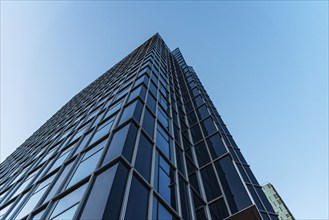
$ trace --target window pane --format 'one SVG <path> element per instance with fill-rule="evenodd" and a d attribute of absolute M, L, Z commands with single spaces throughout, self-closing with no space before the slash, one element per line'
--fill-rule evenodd
<path fill-rule="evenodd" d="M 41 197 L 42 197 L 44 193 L 47 189 L 47 187 L 44 187 L 44 188 L 33 194 L 24 206 L 22 210 L 21 210 L 16 218 L 19 219 L 30 213 L 34 209 L 36 205 L 39 201 Z"/>
<path fill-rule="evenodd" d="M 144 129 L 151 138 L 153 139 L 154 127 L 154 123 L 155 119 L 151 113 L 150 114 L 149 110 L 145 109 L 144 117 L 143 121 L 143 125 L 142 125 Z"/>
<path fill-rule="evenodd" d="M 210 212 L 213 219 L 223 219 L 227 217 L 229 215 L 224 201 L 223 199 L 220 199 L 215 202 L 209 205 Z"/>
<path fill-rule="evenodd" d="M 148 195 L 148 191 L 140 181 L 134 176 L 132 180 L 129 196 L 127 206 L 125 217 L 125 219 L 147 219 L 147 215 Z"/>
<path fill-rule="evenodd" d="M 118 110 L 119 110 L 123 102 L 123 100 L 122 100 L 118 102 L 117 103 L 110 107 L 106 114 L 104 118 L 106 118 L 111 115 Z"/>
<path fill-rule="evenodd" d="M 135 167 L 140 174 L 147 180 L 149 181 L 150 175 L 151 166 L 152 158 L 152 145 L 146 138 L 143 134 L 141 134 L 138 146 L 138 150 L 135 165 Z"/>
<path fill-rule="evenodd" d="M 201 170 L 201 174 L 203 183 L 207 198 L 208 201 L 210 201 L 215 198 L 221 195 L 221 193 L 217 179 L 214 171 L 212 165 L 209 165 Z"/>
<path fill-rule="evenodd" d="M 83 194 L 85 190 L 87 185 L 86 184 L 82 186 L 81 186 L 77 189 L 59 200 L 58 201 L 56 205 L 54 210 L 53 210 L 51 215 L 50 218 L 52 218 L 56 216 L 62 212 L 68 209 L 68 207 L 70 207 L 74 205 L 79 203 Z"/>
<path fill-rule="evenodd" d="M 175 191 L 174 172 L 170 165 L 163 159 L 161 155 L 159 155 L 158 169 L 157 172 L 157 189 L 160 195 L 166 200 L 168 204 L 175 208 L 176 204 Z"/>
<path fill-rule="evenodd" d="M 132 123 L 130 123 L 122 128 L 116 132 L 114 134 L 112 139 L 107 153 L 104 160 L 103 165 L 109 162 L 121 154 L 126 157 L 126 159 L 130 162 L 133 151 L 133 149 L 137 133 L 137 127 Z"/>
<path fill-rule="evenodd" d="M 137 100 L 125 108 L 121 116 L 119 124 L 120 124 L 128 119 L 132 117 L 138 122 L 139 122 L 141 114 L 142 107 L 143 107 L 140 101 L 138 100 Z"/>
<path fill-rule="evenodd" d="M 148 95 L 147 102 L 148 107 L 150 108 L 152 112 L 155 112 L 156 105 L 156 101 L 154 97 L 149 93 Z"/>
<path fill-rule="evenodd" d="M 74 205 L 60 214 L 53 218 L 51 219 L 54 220 L 60 220 L 73 219 L 75 212 L 78 207 L 78 204 L 77 204 L 75 205 Z"/>
<path fill-rule="evenodd" d="M 207 150 L 206 145 L 205 146 L 204 142 L 203 142 L 199 143 L 199 144 L 195 146 L 195 150 L 199 165 L 201 167 L 206 164 L 210 162 L 210 157 Z"/>
<path fill-rule="evenodd" d="M 196 110 L 196 113 L 199 118 L 199 120 L 201 120 L 205 118 L 209 115 L 209 113 L 207 109 L 206 105 L 204 105 L 202 106 Z"/>
<path fill-rule="evenodd" d="M 81 163 L 79 165 L 66 188 L 68 188 L 75 184 L 76 183 L 81 180 L 85 177 L 91 174 L 95 169 L 96 165 L 98 161 L 102 151 L 100 150 L 99 150 L 91 156 L 86 159 L 83 159 Z M 87 151 L 86 155 L 88 153 Z M 91 150 L 93 150 L 92 148 Z"/>
<path fill-rule="evenodd" d="M 114 117 L 113 119 L 111 119 L 100 125 L 97 129 L 97 130 L 94 135 L 89 144 L 90 145 L 97 141 L 98 140 L 106 135 L 108 135 L 114 121 Z"/>
<path fill-rule="evenodd" d="M 199 125 L 198 124 L 194 126 L 190 129 L 193 141 L 195 143 L 199 141 L 203 138 L 202 135 Z"/>
<path fill-rule="evenodd" d="M 200 123 L 201 126 L 205 136 L 206 137 L 211 134 L 215 132 L 216 130 L 217 132 L 217 130 L 211 117 L 208 118 Z"/>
<path fill-rule="evenodd" d="M 158 107 L 158 118 L 162 124 L 166 129 L 169 129 L 169 120 L 167 114 L 163 111 L 161 107 Z"/>
<path fill-rule="evenodd" d="M 159 126 L 158 126 L 157 130 L 156 143 L 160 150 L 166 155 L 169 160 L 170 158 L 170 150 L 169 137 L 167 133 Z"/>
<path fill-rule="evenodd" d="M 118 164 L 117 164 L 97 175 L 95 182 L 92 188 L 88 199 L 87 199 L 85 207 L 84 207 L 81 215 L 81 219 L 102 219 L 106 206 L 107 200 L 111 191 L 114 178 L 118 168 Z"/>
<path fill-rule="evenodd" d="M 152 219 L 161 220 L 172 220 L 177 219 L 159 202 L 154 196 L 153 211 L 153 215 Z"/>
<path fill-rule="evenodd" d="M 229 205 L 232 212 L 236 212 L 250 205 L 252 203 L 251 202 L 245 188 L 244 187 L 242 181 L 238 175 L 238 174 L 233 164 L 233 162 L 229 156 L 227 156 L 214 163 L 215 164 L 218 174 L 220 180 L 224 191 L 226 195 L 227 201 Z"/>
<path fill-rule="evenodd" d="M 219 134 L 216 134 L 207 139 L 207 143 L 209 148 L 209 150 L 213 158 L 214 159 L 215 159 L 224 154 L 227 152 L 226 148 Z"/>
<path fill-rule="evenodd" d="M 53 197 L 59 189 L 60 185 L 64 182 L 63 181 L 66 177 L 66 176 L 71 168 L 73 164 L 72 162 L 68 164 L 67 164 L 64 169 L 62 173 L 58 175 L 57 174 L 57 179 L 55 183 L 52 187 L 51 191 L 48 192 L 47 195 L 46 199 L 43 201 L 47 201 Z"/>

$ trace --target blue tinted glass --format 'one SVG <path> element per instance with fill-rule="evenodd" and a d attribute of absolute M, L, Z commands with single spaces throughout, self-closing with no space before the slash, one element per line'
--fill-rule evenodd
<path fill-rule="evenodd" d="M 146 109 L 144 114 L 143 125 L 142 125 L 144 129 L 151 138 L 153 138 L 154 128 L 154 123 L 155 119 L 151 113 Z"/>
<path fill-rule="evenodd" d="M 98 151 L 98 152 L 94 154 L 88 158 L 82 161 L 79 165 L 77 169 L 71 179 L 67 187 L 68 188 L 76 183 L 85 177 L 91 174 L 94 170 L 99 159 L 99 157 L 101 153 L 101 151 Z"/>
<path fill-rule="evenodd" d="M 156 139 L 156 143 L 160 150 L 169 158 L 170 158 L 170 152 L 169 139 L 168 141 L 169 137 L 168 137 L 165 132 L 160 132 L 158 127 Z"/>
<path fill-rule="evenodd" d="M 42 197 L 44 193 L 47 189 L 47 187 L 44 187 L 44 188 L 33 194 L 30 198 L 26 203 L 21 211 L 20 211 L 18 216 L 15 217 L 18 219 L 19 219 L 30 213 L 34 208 L 39 201 L 41 197 Z"/>
<path fill-rule="evenodd" d="M 63 212 L 65 210 L 67 210 L 67 208 L 72 206 L 80 202 L 80 200 L 86 188 L 86 184 L 82 186 L 81 186 L 77 189 L 59 200 L 56 205 L 54 210 L 53 210 L 51 215 L 50 218 L 52 218 Z"/>
<path fill-rule="evenodd" d="M 132 219 L 147 219 L 147 215 L 148 195 L 148 191 L 142 183 L 134 176 L 132 180 L 129 196 L 127 204 L 127 207 L 125 215 L 125 219 L 129 220 Z"/>
<path fill-rule="evenodd" d="M 147 140 L 143 134 L 142 133 L 139 141 L 138 148 L 138 150 L 135 165 L 135 167 L 140 174 L 147 180 L 149 181 L 150 175 L 151 166 L 152 156 L 152 144 Z"/>
<path fill-rule="evenodd" d="M 210 201 L 215 198 L 221 195 L 221 191 L 213 168 L 212 165 L 209 165 L 201 170 L 201 174 L 204 187 L 208 201 Z"/>
<path fill-rule="evenodd" d="M 210 205 L 209 206 L 210 212 L 213 219 L 223 219 L 227 217 L 229 215 L 224 201 L 223 199 L 220 199 Z"/>
<path fill-rule="evenodd" d="M 241 180 L 233 163 L 234 163 L 229 156 L 225 156 L 225 157 L 216 162 L 215 164 L 218 174 L 220 180 L 224 191 L 226 193 L 226 197 L 231 210 L 235 212 L 240 210 L 250 205 L 252 203 L 251 202 L 248 195 L 246 190 Z"/>
<path fill-rule="evenodd" d="M 213 158 L 214 159 L 215 159 L 224 154 L 227 153 L 226 147 L 225 146 L 219 134 L 216 134 L 207 139 L 207 143 L 209 148 L 209 150 Z"/>
<path fill-rule="evenodd" d="M 206 137 L 211 134 L 215 132 L 216 130 L 217 132 L 217 130 L 213 121 L 211 117 L 208 118 L 200 123 L 203 130 L 203 132 L 205 136 Z"/>
<path fill-rule="evenodd" d="M 108 120 L 107 122 L 99 126 L 96 132 L 90 142 L 90 146 L 92 144 L 104 136 L 108 134 L 109 134 L 109 132 L 112 126 L 114 120 Z"/>
<path fill-rule="evenodd" d="M 75 212 L 78 207 L 78 204 L 74 205 L 60 214 L 50 220 L 60 220 L 73 219 Z"/>

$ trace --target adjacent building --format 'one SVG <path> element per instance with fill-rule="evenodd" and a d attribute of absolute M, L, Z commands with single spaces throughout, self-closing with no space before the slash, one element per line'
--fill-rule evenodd
<path fill-rule="evenodd" d="M 0 207 L 1 219 L 154 219 L 174 219 L 199 220 L 203 219 L 260 220 L 277 220 L 278 218 L 247 163 L 192 67 L 187 65 L 179 49 L 170 51 L 158 33 L 149 39 L 75 96 L 0 164 Z"/>
<path fill-rule="evenodd" d="M 265 194 L 273 208 L 276 213 L 277 213 L 280 220 L 295 220 L 295 219 L 290 211 L 274 187 L 271 183 L 267 183 L 262 187 Z"/>

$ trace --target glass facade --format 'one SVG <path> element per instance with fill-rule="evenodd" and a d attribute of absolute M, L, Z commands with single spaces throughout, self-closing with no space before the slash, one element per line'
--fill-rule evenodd
<path fill-rule="evenodd" d="M 271 183 L 268 183 L 262 186 L 262 190 L 264 191 L 265 195 L 268 199 L 270 204 L 273 208 L 276 213 L 277 213 L 280 220 L 295 220 L 294 216 L 292 214 L 281 197 L 278 193 L 274 187 Z"/>
<path fill-rule="evenodd" d="M 251 170 L 206 92 L 192 67 L 187 65 L 179 49 L 171 52 L 159 34 L 157 33 L 75 96 L 8 157 L 0 164 L 0 219 L 175 219 L 279 219 L 266 198 Z"/>

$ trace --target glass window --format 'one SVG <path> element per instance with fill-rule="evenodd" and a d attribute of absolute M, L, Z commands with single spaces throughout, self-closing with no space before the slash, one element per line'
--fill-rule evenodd
<path fill-rule="evenodd" d="M 249 191 L 252 196 L 252 197 L 255 202 L 258 209 L 261 210 L 265 211 L 264 207 L 256 193 L 254 189 L 251 185 L 247 184 L 247 187 Z"/>
<path fill-rule="evenodd" d="M 189 204 L 189 199 L 188 188 L 187 184 L 184 179 L 180 176 L 179 177 L 179 188 L 181 204 L 182 215 L 183 219 L 190 220 L 188 219 L 192 219 L 191 214 L 191 210 Z"/>
<path fill-rule="evenodd" d="M 251 180 L 253 184 L 259 185 L 259 184 L 251 170 L 249 166 L 243 166 L 245 169 L 248 175 L 250 180 Z"/>
<path fill-rule="evenodd" d="M 132 117 L 138 122 L 139 122 L 143 105 L 142 104 L 140 100 L 137 100 L 129 105 L 124 109 L 120 119 L 119 124 L 120 124 L 125 121 Z"/>
<path fill-rule="evenodd" d="M 131 92 L 129 96 L 128 102 L 134 99 L 138 96 L 140 96 L 140 97 L 143 101 L 145 98 L 146 93 L 146 89 L 144 85 L 142 85 L 140 86 Z"/>
<path fill-rule="evenodd" d="M 198 124 L 197 124 L 190 129 L 192 137 L 194 143 L 197 143 L 199 141 L 203 138 L 202 135 L 200 128 Z"/>
<path fill-rule="evenodd" d="M 207 220 L 208 219 L 205 213 L 205 212 L 204 208 L 202 208 L 196 211 L 196 219 L 199 220 Z"/>
<path fill-rule="evenodd" d="M 0 217 L 2 220 L 2 217 L 6 214 L 9 209 L 10 207 L 11 209 L 11 207 L 15 201 L 15 200 L 8 205 L 0 210 Z"/>
<path fill-rule="evenodd" d="M 122 100 L 118 102 L 117 103 L 110 107 L 106 114 L 104 118 L 106 118 L 111 115 L 115 112 L 120 109 L 123 102 L 123 100 Z"/>
<path fill-rule="evenodd" d="M 122 199 L 117 198 L 123 198 L 128 174 L 128 169 L 120 163 L 116 164 L 108 169 L 97 175 L 93 186 L 81 214 L 80 219 L 119 219 L 121 209 Z"/>
<path fill-rule="evenodd" d="M 149 181 L 150 177 L 151 164 L 152 160 L 152 145 L 144 135 L 145 134 L 141 134 L 138 146 L 137 156 L 136 158 L 135 167 L 140 174 L 147 180 Z"/>
<path fill-rule="evenodd" d="M 151 80 L 149 87 L 150 92 L 154 95 L 152 96 L 155 96 L 156 98 L 157 94 L 157 89 L 153 82 Z"/>
<path fill-rule="evenodd" d="M 204 134 L 205 136 L 206 137 L 211 134 L 215 132 L 216 130 L 217 132 L 214 122 L 211 117 L 208 117 L 208 118 L 201 122 L 200 123 L 201 126 Z"/>
<path fill-rule="evenodd" d="M 134 145 L 137 134 L 137 127 L 132 123 L 130 123 L 119 130 L 115 132 L 110 143 L 110 145 L 108 151 L 102 164 L 104 165 L 112 160 L 121 154 L 129 161 L 131 161 Z"/>
<path fill-rule="evenodd" d="M 84 136 L 81 142 L 76 144 L 76 149 L 74 153 L 71 157 L 73 157 L 79 153 L 80 153 L 82 149 L 84 149 L 87 143 L 89 142 L 92 132 L 90 132 Z"/>
<path fill-rule="evenodd" d="M 169 159 L 171 158 L 170 155 L 171 154 L 170 150 L 169 135 L 160 127 L 162 126 L 158 126 L 157 130 L 156 143 L 159 148 Z"/>
<path fill-rule="evenodd" d="M 76 204 L 72 206 L 71 207 L 64 211 L 60 214 L 50 220 L 58 220 L 73 219 L 75 213 L 77 208 L 78 208 L 78 204 Z"/>
<path fill-rule="evenodd" d="M 36 206 L 48 188 L 55 176 L 56 175 L 52 175 L 40 183 L 31 196 L 25 204 L 23 208 L 16 217 L 18 219 L 19 219 L 30 213 Z"/>
<path fill-rule="evenodd" d="M 59 156 L 53 164 L 49 171 L 46 173 L 50 173 L 63 164 L 65 160 L 71 151 L 72 149 L 72 147 L 70 147 L 68 148 L 59 155 Z"/>
<path fill-rule="evenodd" d="M 225 146 L 219 134 L 218 133 L 212 136 L 207 139 L 207 143 L 209 148 L 209 150 L 213 158 L 214 159 L 215 159 L 224 154 L 227 153 L 226 147 Z"/>
<path fill-rule="evenodd" d="M 62 173 L 58 174 L 54 184 L 51 189 L 47 194 L 47 196 L 44 200 L 45 202 L 54 197 L 65 179 L 73 164 L 73 162 L 70 162 L 70 163 L 66 165 Z"/>
<path fill-rule="evenodd" d="M 143 125 L 142 125 L 147 134 L 153 139 L 154 127 L 154 123 L 155 119 L 153 115 L 152 115 L 148 109 L 145 109 L 144 117 L 143 121 Z"/>
<path fill-rule="evenodd" d="M 68 216 L 66 213 L 66 217 L 69 219 L 72 219 L 75 213 L 75 211 L 77 208 L 77 206 L 75 205 L 79 204 L 82 197 L 85 191 L 87 184 L 83 184 L 85 185 L 79 187 L 79 188 L 62 198 L 58 200 L 56 204 L 54 209 L 52 211 L 50 217 L 50 219 L 58 219 L 59 216 L 73 207 L 75 207 L 74 210 L 69 211 L 69 213 L 72 215 Z"/>
<path fill-rule="evenodd" d="M 169 204 L 174 208 L 176 208 L 175 188 L 174 175 L 174 171 L 172 168 L 165 160 L 162 156 L 158 154 L 158 166 L 156 176 L 156 188 L 159 193 L 164 199 Z"/>
<path fill-rule="evenodd" d="M 127 205 L 127 207 L 125 215 L 125 219 L 147 219 L 148 193 L 148 191 L 142 183 L 134 176 L 133 176 L 128 200 Z"/>
<path fill-rule="evenodd" d="M 127 86 L 127 87 L 123 89 L 119 92 L 115 98 L 117 100 L 121 98 L 127 94 L 127 93 L 130 88 L 130 86 Z"/>
<path fill-rule="evenodd" d="M 198 122 L 197 118 L 193 110 L 192 112 L 187 115 L 187 118 L 190 125 L 193 125 Z"/>
<path fill-rule="evenodd" d="M 153 215 L 152 219 L 157 220 L 175 220 L 178 219 L 174 217 L 167 208 L 165 208 L 154 196 L 153 211 Z"/>
<path fill-rule="evenodd" d="M 196 108 L 202 105 L 203 104 L 205 103 L 203 101 L 201 97 L 202 96 L 198 96 L 191 101 L 194 103 L 195 107 Z"/>
<path fill-rule="evenodd" d="M 206 164 L 210 162 L 210 157 L 207 150 L 206 146 L 204 142 L 202 142 L 200 143 L 195 146 L 195 150 L 199 165 L 199 167 L 201 167 Z"/>
<path fill-rule="evenodd" d="M 215 162 L 215 164 L 218 174 L 220 180 L 224 191 L 226 195 L 227 201 L 233 213 L 243 209 L 251 204 L 251 202 L 245 188 L 244 187 L 242 181 L 238 175 L 236 168 L 234 166 L 233 162 L 230 157 L 231 156 L 225 156 L 225 157 Z"/>
<path fill-rule="evenodd" d="M 17 202 L 16 201 L 15 205 L 9 212 L 7 211 L 8 212 L 5 217 L 7 217 L 4 219 L 14 219 L 15 214 L 14 216 L 14 214 L 17 209 L 17 207 L 20 207 L 27 197 L 28 193 L 24 193 L 22 196 L 17 198 L 16 200 Z"/>
<path fill-rule="evenodd" d="M 156 99 L 149 93 L 147 100 L 147 106 L 152 110 L 150 111 L 155 112 L 156 106 Z"/>
<path fill-rule="evenodd" d="M 167 115 L 162 109 L 161 107 L 158 107 L 158 118 L 163 126 L 167 129 L 169 129 L 169 119 Z"/>
<path fill-rule="evenodd" d="M 223 199 L 220 199 L 209 205 L 210 212 L 212 217 L 212 219 L 222 219 L 226 218 L 229 214 L 224 201 Z"/>
<path fill-rule="evenodd" d="M 104 141 L 100 143 L 85 153 L 78 167 L 75 171 L 68 184 L 66 188 L 68 188 L 92 173 L 95 169 L 97 163 L 101 154 L 102 150 L 106 144 L 107 140 L 104 140 Z"/>
<path fill-rule="evenodd" d="M 197 88 L 194 88 L 191 92 L 191 96 L 195 96 L 194 97 L 200 94 Z"/>
<path fill-rule="evenodd" d="M 20 183 L 22 183 L 19 187 L 19 182 L 18 185 L 17 183 L 18 187 L 14 188 L 12 188 L 12 191 L 16 192 L 14 194 L 9 197 L 12 198 L 13 198 L 23 192 L 25 189 L 29 184 L 36 174 L 34 172 L 33 174 L 29 174 L 31 175 L 24 180 L 23 182 L 23 179 Z"/>
<path fill-rule="evenodd" d="M 169 106 L 168 101 L 163 97 L 164 96 L 160 94 L 159 102 L 160 104 L 163 108 L 164 110 L 168 112 L 169 110 Z"/>
<path fill-rule="evenodd" d="M 207 109 L 206 105 L 203 105 L 200 107 L 195 111 L 197 115 L 199 118 L 199 120 L 201 120 L 205 118 L 209 115 L 209 113 Z"/>
<path fill-rule="evenodd" d="M 99 140 L 106 135 L 108 135 L 112 127 L 115 117 L 114 117 L 110 119 L 100 125 L 99 126 L 94 134 L 92 139 L 91 140 L 89 144 L 90 145 L 94 143 Z"/>
<path fill-rule="evenodd" d="M 88 126 L 88 125 L 83 126 L 85 127 L 80 128 L 76 134 L 74 136 L 71 141 L 72 142 L 73 142 L 77 139 L 80 138 Z"/>
<path fill-rule="evenodd" d="M 186 174 L 185 175 L 185 170 L 183 158 L 183 152 L 176 144 L 176 155 L 177 167 L 180 172 L 185 176 Z"/>
<path fill-rule="evenodd" d="M 212 165 L 209 165 L 201 170 L 201 174 L 203 183 L 207 198 L 208 201 L 210 201 L 215 198 L 221 195 L 221 191 L 213 168 Z"/>
<path fill-rule="evenodd" d="M 262 202 L 267 210 L 267 211 L 272 212 L 274 212 L 273 208 L 269 202 L 261 187 L 257 187 L 255 186 L 256 191 L 259 197 L 262 201 Z"/>
<path fill-rule="evenodd" d="M 39 201 L 47 189 L 47 187 L 45 187 L 33 193 L 32 195 L 25 204 L 23 208 L 16 217 L 16 219 L 20 219 L 25 216 L 29 214 L 36 206 L 36 205 Z"/>

